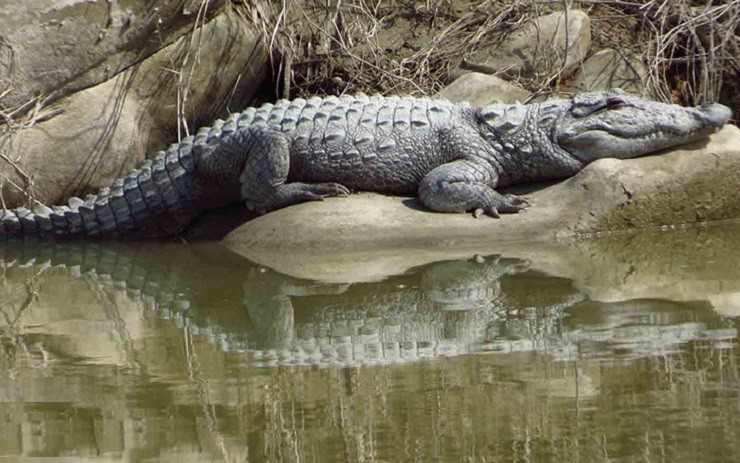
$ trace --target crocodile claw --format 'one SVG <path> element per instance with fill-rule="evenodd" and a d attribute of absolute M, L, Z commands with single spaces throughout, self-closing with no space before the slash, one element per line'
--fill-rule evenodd
<path fill-rule="evenodd" d="M 315 194 L 324 197 L 345 197 L 350 195 L 350 190 L 342 184 L 330 182 L 322 183 L 314 184 L 310 185 L 310 191 Z"/>
<path fill-rule="evenodd" d="M 523 204 L 528 206 L 531 205 L 529 201 L 524 197 L 515 195 L 513 194 L 508 193 L 503 196 L 509 201 L 509 202 L 515 205 L 519 205 Z"/>
<path fill-rule="evenodd" d="M 476 219 L 485 214 L 487 214 L 496 219 L 500 218 L 500 214 L 495 206 L 492 206 L 487 209 L 480 208 L 476 208 L 473 212 L 473 215 Z"/>
<path fill-rule="evenodd" d="M 500 213 L 517 213 L 525 210 L 522 205 L 529 205 L 528 201 L 521 197 L 511 194 L 501 195 L 497 194 L 495 197 L 491 198 L 491 204 L 481 207 L 475 208 L 473 211 L 473 215 L 476 219 L 485 214 L 497 219 L 500 218 Z"/>
<path fill-rule="evenodd" d="M 342 197 L 348 197 L 351 193 L 349 189 L 343 185 L 339 184 L 335 184 L 336 190 L 336 194 L 333 196 Z"/>

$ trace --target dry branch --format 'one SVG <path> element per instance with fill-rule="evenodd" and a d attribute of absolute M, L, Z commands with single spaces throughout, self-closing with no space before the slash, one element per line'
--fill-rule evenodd
<path fill-rule="evenodd" d="M 739 68 L 740 44 L 737 33 L 740 26 L 740 0 L 723 1 L 701 0 L 460 0 L 456 1 L 308 0 L 292 2 L 274 1 L 248 2 L 240 6 L 263 31 L 274 55 L 290 57 L 272 62 L 285 64 L 275 71 L 281 73 L 279 95 L 285 97 L 313 94 L 331 94 L 360 92 L 405 93 L 418 95 L 435 93 L 459 74 L 468 52 L 496 46 L 524 22 L 539 15 L 568 8 L 581 8 L 590 14 L 596 46 L 628 50 L 642 57 L 649 70 L 648 91 L 661 100 L 691 104 L 723 98 L 738 111 L 738 101 L 727 101 L 727 95 L 739 94 L 736 82 Z M 558 74 L 518 82 L 537 94 L 556 92 L 568 77 Z"/>

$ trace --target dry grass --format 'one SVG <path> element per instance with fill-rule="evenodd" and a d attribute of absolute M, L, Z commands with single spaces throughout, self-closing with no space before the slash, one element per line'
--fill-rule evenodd
<path fill-rule="evenodd" d="M 737 85 L 738 72 L 740 68 L 740 39 L 738 32 L 740 25 L 740 0 L 722 2 L 679 0 L 652 0 L 643 3 L 639 11 L 647 28 L 651 28 L 651 40 L 645 59 L 650 65 L 650 83 L 655 93 L 665 100 L 679 101 L 686 104 L 694 104 L 704 101 L 717 101 L 721 99 L 724 83 Z"/>
<path fill-rule="evenodd" d="M 738 37 L 740 1 L 682 0 L 436 0 L 414 1 L 352 0 L 305 0 L 301 2 L 274 1 L 248 2 L 240 6 L 252 23 L 260 26 L 272 52 L 279 83 L 276 89 L 279 96 L 292 97 L 308 94 L 331 94 L 359 92 L 433 94 L 452 80 L 471 51 L 496 46 L 506 39 L 507 35 L 528 19 L 554 11 L 577 8 L 585 10 L 592 19 L 593 52 L 608 46 L 637 53 L 648 67 L 647 86 L 658 99 L 686 104 L 722 100 L 738 109 L 736 82 L 740 50 Z M 525 88 L 538 93 L 558 92 L 570 77 L 557 73 L 519 81 Z"/>
<path fill-rule="evenodd" d="M 505 33 L 525 20 L 533 3 L 529 0 L 496 0 L 451 2 L 442 0 L 429 0 L 425 2 L 385 2 L 381 0 L 335 0 L 328 2 L 309 0 L 293 3 L 289 9 L 287 3 L 263 2 L 242 6 L 250 11 L 249 15 L 261 28 L 274 55 L 280 57 L 276 70 L 281 76 L 280 96 L 291 96 L 310 93 L 336 94 L 361 91 L 391 93 L 428 94 L 440 89 L 460 63 L 466 49 L 487 45 L 492 40 L 502 39 Z"/>

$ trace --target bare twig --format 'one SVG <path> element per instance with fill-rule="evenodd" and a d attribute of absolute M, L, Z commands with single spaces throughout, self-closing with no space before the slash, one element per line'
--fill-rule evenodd
<path fill-rule="evenodd" d="M 272 10 L 271 2 L 249 2 L 244 7 L 260 20 L 271 50 L 286 58 L 273 62 L 282 64 L 282 95 L 373 91 L 419 94 L 432 93 L 444 86 L 467 64 L 487 73 L 485 63 L 473 63 L 466 59 L 471 51 L 495 47 L 527 20 L 552 11 L 564 11 L 568 23 L 570 8 L 587 9 L 592 21 L 592 33 L 599 37 L 602 46 L 642 56 L 648 72 L 645 82 L 648 92 L 660 99 L 692 104 L 705 100 L 719 100 L 723 86 L 737 78 L 740 46 L 737 33 L 740 14 L 740 0 L 717 2 L 698 0 L 462 0 L 454 10 L 450 2 L 430 0 L 421 5 L 417 2 L 391 2 L 364 0 L 308 0 L 292 3 L 290 19 L 286 12 L 286 2 L 281 0 L 277 11 Z M 557 90 L 565 77 L 561 70 L 555 75 L 540 75 L 533 78 L 520 78 L 518 83 L 536 94 L 547 94 Z M 413 41 L 416 35 L 429 37 L 427 41 Z M 625 37 L 633 39 L 625 44 Z"/>

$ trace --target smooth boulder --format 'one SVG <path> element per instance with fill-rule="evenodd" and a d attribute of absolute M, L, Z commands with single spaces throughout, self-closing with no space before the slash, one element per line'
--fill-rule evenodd
<path fill-rule="evenodd" d="M 257 32 L 246 29 L 242 18 L 228 7 L 220 14 L 194 31 L 100 84 L 74 93 L 42 109 L 38 120 L 32 120 L 23 126 L 0 132 L 0 186 L 5 207 L 11 208 L 37 200 L 47 204 L 58 204 L 73 195 L 83 195 L 105 186 L 169 145 L 188 134 L 182 127 L 186 120 L 191 132 L 211 123 L 216 117 L 243 108 L 265 76 L 268 58 Z"/>
<path fill-rule="evenodd" d="M 523 213 L 503 215 L 501 219 L 483 217 L 476 219 L 469 214 L 444 214 L 426 211 L 416 199 L 395 197 L 367 193 L 355 194 L 347 198 L 330 198 L 320 202 L 305 203 L 269 213 L 239 227 L 225 238 L 225 244 L 236 250 L 260 249 L 282 253 L 294 250 L 365 250 L 406 247 L 426 249 L 437 246 L 566 238 L 609 231 L 673 225 L 740 218 L 740 128 L 728 125 L 708 140 L 687 145 L 665 153 L 628 160 L 603 159 L 588 166 L 575 176 L 558 183 L 538 189 L 525 195 L 531 204 Z"/>
<path fill-rule="evenodd" d="M 472 53 L 468 61 L 471 68 L 481 67 L 513 78 L 524 77 L 549 76 L 559 72 L 566 76 L 577 68 L 587 56 L 591 42 L 590 19 L 585 12 L 573 9 L 566 12 L 557 12 L 538 17 L 525 23 L 511 34 L 500 46 L 485 50 L 478 50 Z"/>
<path fill-rule="evenodd" d="M 468 102 L 474 107 L 481 107 L 495 103 L 511 104 L 525 102 L 532 94 L 518 85 L 495 76 L 476 72 L 470 72 L 462 75 L 438 92 L 437 96 L 453 102 Z"/>
<path fill-rule="evenodd" d="M 15 108 L 39 96 L 56 100 L 81 89 L 99 84 L 164 48 L 192 29 L 197 22 L 203 23 L 225 4 L 225 0 L 212 0 L 208 2 L 197 0 L 133 0 L 117 1 L 61 0 L 36 2 L 12 0 L 0 0 L 0 88 L 7 90 L 0 101 L 5 108 Z"/>
<path fill-rule="evenodd" d="M 587 58 L 567 86 L 575 92 L 595 91 L 619 88 L 631 93 L 642 96 L 647 96 L 647 84 L 648 72 L 640 57 L 632 53 L 611 49 L 604 49 Z"/>

